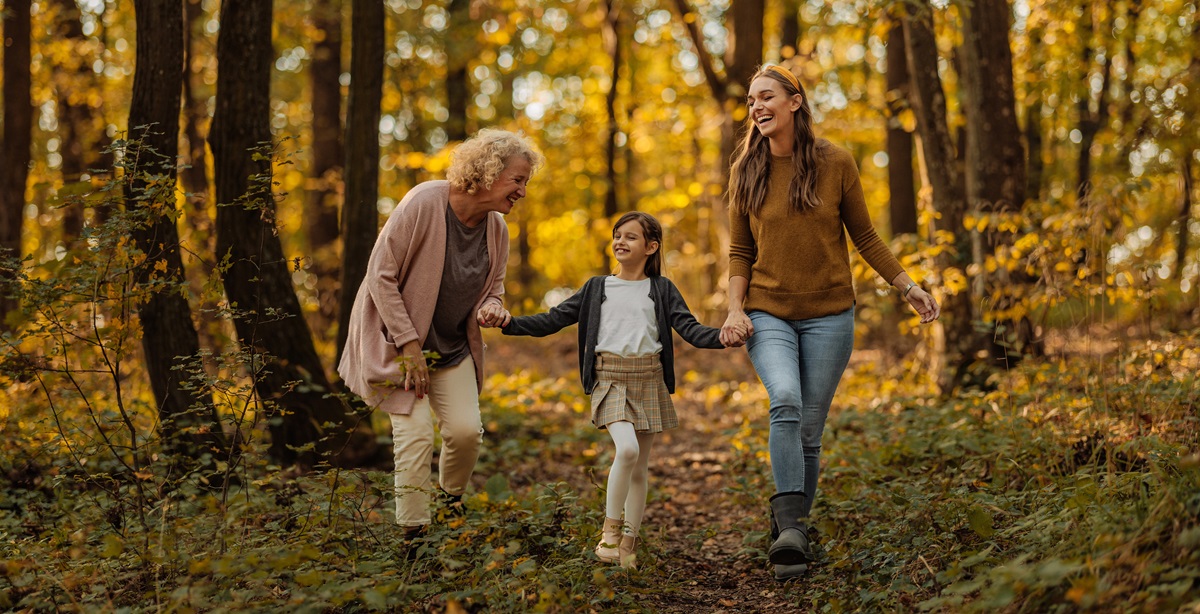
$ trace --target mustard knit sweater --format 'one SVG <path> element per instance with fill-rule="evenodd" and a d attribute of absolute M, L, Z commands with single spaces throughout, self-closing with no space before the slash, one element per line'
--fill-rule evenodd
<path fill-rule="evenodd" d="M 840 313 L 854 306 L 855 295 L 846 239 L 847 232 L 859 253 L 874 270 L 889 283 L 904 269 L 876 232 L 869 217 L 856 163 L 847 151 L 821 138 L 817 144 L 817 192 L 821 205 L 813 209 L 797 213 L 788 201 L 789 184 L 794 174 L 791 157 L 772 157 L 768 191 L 763 207 L 757 215 L 740 214 L 731 210 L 730 277 L 742 276 L 750 281 L 743 309 L 763 311 L 782 319 L 801 320 Z"/>

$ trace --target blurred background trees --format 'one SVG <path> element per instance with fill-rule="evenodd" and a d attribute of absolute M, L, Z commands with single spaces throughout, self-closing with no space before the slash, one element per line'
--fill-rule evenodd
<path fill-rule="evenodd" d="M 442 177 L 454 143 L 486 126 L 522 131 L 536 141 L 549 160 L 508 220 L 512 236 L 507 301 L 516 312 L 538 311 L 591 275 L 611 267 L 605 251 L 612 216 L 635 207 L 660 217 L 666 227 L 667 271 L 709 325 L 723 320 L 727 226 L 724 189 L 733 141 L 744 127 L 746 78 L 763 62 L 783 63 L 798 75 L 811 95 L 819 134 L 850 150 L 858 161 L 873 218 L 915 277 L 935 289 L 947 312 L 937 329 L 914 336 L 915 318 L 857 258 L 861 344 L 884 348 L 889 359 L 931 363 L 941 391 L 985 383 L 989 371 L 1073 341 L 1085 324 L 1114 323 L 1194 328 L 1200 313 L 1195 174 L 1200 158 L 1200 134 L 1185 121 L 1200 109 L 1200 11 L 1195 0 L 909 2 L 784 0 L 390 0 L 364 3 L 345 0 L 180 0 L 170 13 L 170 45 L 183 51 L 178 74 L 139 59 L 141 4 L 105 0 L 3 0 L 3 148 L 0 154 L 0 248 L 33 270 L 69 260 L 107 215 L 89 199 L 111 179 L 125 139 L 136 137 L 139 82 L 180 112 L 155 124 L 179 135 L 155 149 L 180 161 L 176 197 L 162 199 L 163 214 L 180 236 L 175 249 L 165 226 L 166 271 L 192 283 L 189 310 L 202 349 L 256 345 L 277 359 L 278 379 L 260 394 L 289 408 L 278 427 L 301 429 L 292 446 L 320 438 L 324 423 L 354 428 L 344 404 L 318 398 L 330 391 L 338 334 L 381 220 L 416 182 Z M 17 338 L 27 322 L 5 292 L 5 328 Z M 220 306 L 252 311 L 258 320 L 222 319 Z M 200 289 L 220 273 L 227 303 Z M 304 455 L 281 446 L 272 452 L 289 463 Z M 0 282 L 20 277 L 9 265 Z M 253 5 L 260 17 L 236 17 Z"/>

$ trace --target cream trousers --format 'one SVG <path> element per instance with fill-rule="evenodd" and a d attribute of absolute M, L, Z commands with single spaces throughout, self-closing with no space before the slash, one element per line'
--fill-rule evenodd
<path fill-rule="evenodd" d="M 430 490 L 435 418 L 442 438 L 442 445 L 439 460 L 439 483 L 442 490 L 452 495 L 464 494 L 478 457 L 483 433 L 473 359 L 468 356 L 455 367 L 430 371 L 430 393 L 423 399 L 418 399 L 410 415 L 390 414 L 393 435 L 396 501 L 396 523 L 402 526 L 420 526 L 430 523 Z"/>

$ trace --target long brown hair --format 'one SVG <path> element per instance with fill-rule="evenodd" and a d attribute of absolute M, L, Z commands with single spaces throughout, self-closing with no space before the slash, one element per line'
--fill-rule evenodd
<path fill-rule="evenodd" d="M 778 82 L 787 96 L 802 95 L 802 104 L 793 114 L 793 128 L 794 132 L 792 157 L 795 172 L 790 184 L 788 201 L 797 212 L 818 207 L 821 203 L 816 191 L 817 173 L 816 166 L 817 148 L 808 96 L 798 81 L 794 84 L 769 65 L 764 65 L 750 78 L 750 83 L 760 77 L 768 77 Z M 745 135 L 735 151 L 735 160 L 732 166 L 727 193 L 734 211 L 741 214 L 757 214 L 765 202 L 769 181 L 771 156 L 769 142 L 754 125 L 753 117 L 748 114 L 744 131 Z"/>
<path fill-rule="evenodd" d="M 638 211 L 630 211 L 621 216 L 613 226 L 613 235 L 623 225 L 634 220 L 638 221 L 642 229 L 646 243 L 655 242 L 659 243 L 659 248 L 647 258 L 644 268 L 644 272 L 647 277 L 661 276 L 661 256 L 663 249 L 663 229 L 658 220 L 650 214 Z"/>

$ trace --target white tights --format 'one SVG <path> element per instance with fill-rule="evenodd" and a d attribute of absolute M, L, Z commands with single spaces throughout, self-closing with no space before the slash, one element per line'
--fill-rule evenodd
<path fill-rule="evenodd" d="M 613 423 L 609 423 L 606 427 L 615 444 L 614 460 L 608 478 L 606 505 L 606 517 L 616 519 L 621 518 L 622 508 L 624 512 L 624 533 L 628 535 L 637 535 L 644 513 L 648 490 L 648 463 L 656 433 L 637 433 L 632 422 L 620 421 Z"/>

